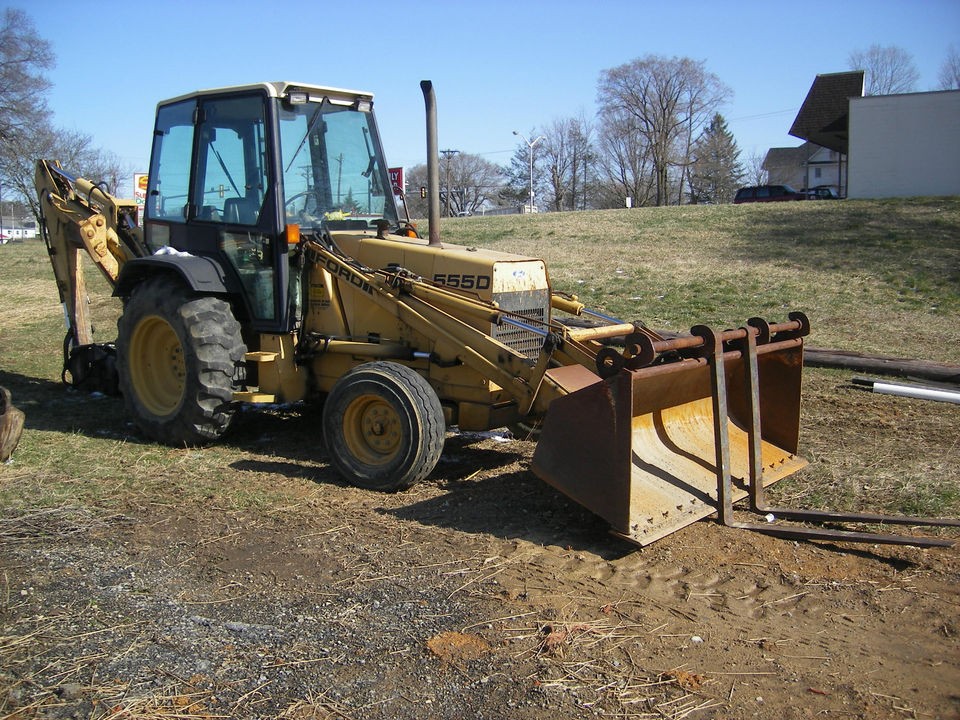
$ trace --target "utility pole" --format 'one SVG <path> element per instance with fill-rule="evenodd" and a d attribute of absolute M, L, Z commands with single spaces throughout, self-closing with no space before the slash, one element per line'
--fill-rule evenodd
<path fill-rule="evenodd" d="M 440 153 L 443 157 L 445 161 L 445 201 L 447 218 L 451 216 L 450 201 L 450 158 L 460 153 L 460 150 L 447 149 L 445 150 L 440 150 Z"/>

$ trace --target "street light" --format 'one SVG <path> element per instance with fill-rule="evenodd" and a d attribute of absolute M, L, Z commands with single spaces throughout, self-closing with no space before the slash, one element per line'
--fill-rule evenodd
<path fill-rule="evenodd" d="M 544 136 L 539 136 L 532 141 L 528 141 L 526 137 L 517 131 L 513 131 L 514 135 L 518 136 L 527 144 L 529 151 L 529 212 L 534 212 L 534 197 L 533 174 L 533 151 L 536 144 L 541 140 L 545 139 Z"/>

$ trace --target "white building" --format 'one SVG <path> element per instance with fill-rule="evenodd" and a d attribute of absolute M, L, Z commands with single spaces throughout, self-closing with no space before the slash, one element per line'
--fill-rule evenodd
<path fill-rule="evenodd" d="M 960 195 L 960 90 L 849 98 L 849 198 L 866 198 Z"/>
<path fill-rule="evenodd" d="M 37 237 L 37 232 L 36 223 L 32 221 L 11 221 L 8 219 L 0 222 L 0 243 L 5 244 L 12 241 L 19 241 L 29 239 L 33 239 Z"/>

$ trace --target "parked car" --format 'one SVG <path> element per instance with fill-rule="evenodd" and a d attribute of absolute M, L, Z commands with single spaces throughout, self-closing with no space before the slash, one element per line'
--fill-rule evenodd
<path fill-rule="evenodd" d="M 819 186 L 806 191 L 807 195 L 810 199 L 839 199 L 839 194 L 835 188 L 831 186 Z"/>
<path fill-rule="evenodd" d="M 768 202 L 802 200 L 806 199 L 806 195 L 793 189 L 793 188 L 787 185 L 764 185 L 758 186 L 745 187 L 738 190 L 734 199 L 734 204 L 738 204 L 750 202 Z"/>

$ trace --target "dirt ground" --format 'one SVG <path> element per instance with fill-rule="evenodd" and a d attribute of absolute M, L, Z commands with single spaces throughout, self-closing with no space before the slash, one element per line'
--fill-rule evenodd
<path fill-rule="evenodd" d="M 262 509 L 231 510 L 214 493 L 203 502 L 125 498 L 121 506 L 5 511 L 0 523 L 0 718 L 392 718 L 784 718 L 960 718 L 960 554 L 957 550 L 802 542 L 773 538 L 702 521 L 642 550 L 607 534 L 604 523 L 537 480 L 528 469 L 533 445 L 496 435 L 450 435 L 441 464 L 428 481 L 400 494 L 379 494 L 347 486 L 322 463 L 273 449 L 234 464 L 235 482 L 282 499 Z M 289 436 L 289 448 L 302 447 L 307 428 Z"/>

